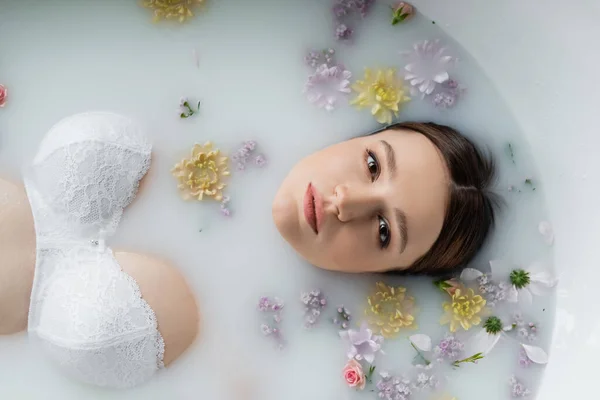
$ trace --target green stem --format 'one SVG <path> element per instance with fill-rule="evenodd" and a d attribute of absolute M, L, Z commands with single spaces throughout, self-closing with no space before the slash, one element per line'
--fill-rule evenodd
<path fill-rule="evenodd" d="M 412 341 L 411 342 L 410 341 L 411 345 L 414 348 L 418 355 L 426 364 L 427 365 L 431 364 L 431 362 L 423 356 L 423 355 L 420 350 L 416 347 Z"/>
<path fill-rule="evenodd" d="M 467 358 L 460 360 L 455 361 L 452 365 L 455 367 L 459 367 L 461 363 L 472 363 L 476 364 L 478 360 L 480 360 L 484 358 L 484 354 L 480 352 L 473 355 Z"/>

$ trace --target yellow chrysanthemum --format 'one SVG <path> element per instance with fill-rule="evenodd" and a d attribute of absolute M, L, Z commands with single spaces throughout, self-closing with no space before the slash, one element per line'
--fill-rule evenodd
<path fill-rule="evenodd" d="M 177 20 L 180 24 L 194 17 L 193 8 L 201 6 L 205 3 L 205 0 L 143 0 L 142 5 L 145 7 L 153 10 L 154 17 L 153 18 L 154 22 L 157 22 L 161 20 Z"/>
<path fill-rule="evenodd" d="M 440 321 L 442 325 L 450 324 L 450 331 L 455 332 L 461 326 L 465 331 L 481 323 L 481 317 L 487 313 L 486 304 L 486 300 L 479 295 L 475 295 L 474 289 L 466 289 L 462 287 L 456 289 L 452 297 L 452 302 L 443 302 L 443 308 L 445 312 Z"/>
<path fill-rule="evenodd" d="M 392 115 L 397 116 L 399 111 L 400 104 L 410 101 L 410 97 L 406 96 L 402 81 L 398 78 L 394 69 L 378 70 L 375 72 L 367 68 L 365 72 L 363 80 L 358 80 L 352 85 L 352 89 L 358 93 L 357 97 L 351 101 L 351 105 L 355 105 L 360 109 L 370 107 L 372 114 L 379 123 L 391 124 L 392 120 Z"/>
<path fill-rule="evenodd" d="M 171 172 L 178 182 L 178 188 L 181 192 L 182 196 L 185 200 L 192 198 L 199 200 L 203 200 L 204 196 L 211 197 L 220 202 L 223 197 L 222 190 L 226 186 L 222 181 L 224 177 L 229 175 L 227 163 L 227 157 L 220 156 L 219 149 L 212 149 L 212 144 L 208 142 L 203 145 L 197 144 L 193 147 L 190 159 L 184 159 L 175 165 Z"/>
<path fill-rule="evenodd" d="M 435 400 L 458 400 L 457 397 L 452 396 L 448 394 L 444 394 L 440 397 L 435 397 Z"/>
<path fill-rule="evenodd" d="M 367 298 L 368 306 L 365 311 L 368 323 L 374 332 L 388 338 L 396 337 L 402 328 L 416 328 L 415 318 L 412 314 L 414 311 L 414 298 L 406 294 L 406 288 L 402 287 L 391 287 L 381 282 L 378 282 L 374 293 Z"/>

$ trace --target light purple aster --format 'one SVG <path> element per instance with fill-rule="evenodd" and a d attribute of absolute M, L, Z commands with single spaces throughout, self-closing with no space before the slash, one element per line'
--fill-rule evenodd
<path fill-rule="evenodd" d="M 342 95 L 347 95 L 351 92 L 350 85 L 351 72 L 345 69 L 341 66 L 334 66 L 330 67 L 326 64 L 321 64 L 314 73 L 309 76 L 304 89 L 308 100 L 320 108 L 324 108 L 328 111 L 334 110 L 338 100 Z"/>
<path fill-rule="evenodd" d="M 339 332 L 340 337 L 349 343 L 349 349 L 347 354 L 348 358 L 360 361 L 364 360 L 370 364 L 374 363 L 375 355 L 379 352 L 381 352 L 381 347 L 384 339 L 382 336 L 374 335 L 366 323 L 362 323 L 359 331 L 351 329 Z"/>
<path fill-rule="evenodd" d="M 531 391 L 521 382 L 513 375 L 509 380 L 509 384 L 511 387 L 511 394 L 513 398 L 521 398 L 528 397 L 531 393 Z"/>
<path fill-rule="evenodd" d="M 456 58 L 446 54 L 446 48 L 441 46 L 439 40 L 424 40 L 413 45 L 413 51 L 400 52 L 408 61 L 404 68 L 405 72 L 405 80 L 409 82 L 411 86 L 411 94 L 414 96 L 420 95 L 423 97 L 427 95 L 431 95 L 435 90 L 438 84 L 442 84 L 450 79 L 449 70 L 453 67 L 456 62 Z"/>

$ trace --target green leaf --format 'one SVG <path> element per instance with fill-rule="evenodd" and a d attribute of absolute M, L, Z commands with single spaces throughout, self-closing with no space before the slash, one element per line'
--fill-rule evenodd
<path fill-rule="evenodd" d="M 180 116 L 180 118 L 184 119 L 188 117 L 189 116 L 184 113 L 181 113 Z"/>

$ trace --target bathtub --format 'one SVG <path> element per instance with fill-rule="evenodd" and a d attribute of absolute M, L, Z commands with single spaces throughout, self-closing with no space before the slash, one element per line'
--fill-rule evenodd
<path fill-rule="evenodd" d="M 595 250 L 600 237 L 597 227 L 600 223 L 600 214 L 596 209 L 600 195 L 600 161 L 595 148 L 598 135 L 597 116 L 600 103 L 596 97 L 599 85 L 597 81 L 600 58 L 597 41 L 600 36 L 600 3 L 594 0 L 560 1 L 528 1 L 506 0 L 499 2 L 464 0 L 443 1 L 425 0 L 418 3 L 420 10 L 438 23 L 474 56 L 491 77 L 522 127 L 532 148 L 545 185 L 547 202 L 556 237 L 555 258 L 560 281 L 557 303 L 557 316 L 550 361 L 538 395 L 539 399 L 589 398 L 597 389 L 594 363 L 600 358 L 600 319 L 588 306 L 597 303 L 597 283 L 600 278 Z"/>
<path fill-rule="evenodd" d="M 597 128 L 594 119 L 600 106 L 595 89 L 600 86 L 596 81 L 600 59 L 597 42 L 600 37 L 600 2 L 596 0 L 578 0 L 571 2 L 552 0 L 505 0 L 501 2 L 478 0 L 413 0 L 420 12 L 428 16 L 466 48 L 489 74 L 520 125 L 534 151 L 536 163 L 544 183 L 545 196 L 556 235 L 554 247 L 556 264 L 560 277 L 555 330 L 550 360 L 537 399 L 556 400 L 567 398 L 587 398 L 596 390 L 593 363 L 600 358 L 600 318 L 591 318 L 587 309 L 596 302 L 596 282 L 600 280 L 600 270 L 596 273 L 593 249 L 600 236 L 594 228 L 600 225 L 600 213 L 590 212 L 600 199 L 600 160 L 592 146 Z M 114 395 L 97 393 L 98 398 L 108 398 Z"/>

